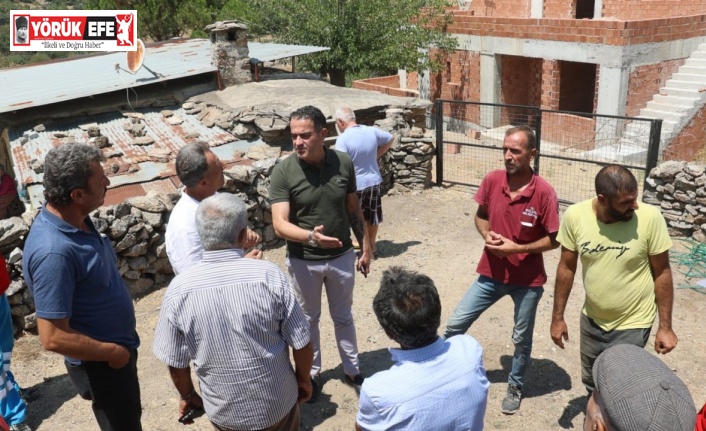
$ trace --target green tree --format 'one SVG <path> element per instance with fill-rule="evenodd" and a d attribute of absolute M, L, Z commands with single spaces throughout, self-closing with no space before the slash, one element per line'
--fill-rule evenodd
<path fill-rule="evenodd" d="M 203 27 L 212 21 L 223 5 L 224 0 L 192 0 L 188 1 L 174 0 L 86 0 L 87 7 L 91 9 L 132 10 L 137 10 L 138 16 L 138 36 L 152 41 L 161 41 L 176 37 L 195 36 L 204 37 Z"/>
<path fill-rule="evenodd" d="M 442 66 L 440 57 L 429 55 L 429 47 L 437 47 L 442 51 L 456 49 L 456 40 L 445 32 L 445 28 L 450 22 L 453 16 L 446 14 L 447 0 L 230 0 L 250 6 L 245 10 L 256 15 L 250 32 L 272 35 L 277 42 L 330 47 L 330 51 L 308 56 L 302 59 L 311 69 L 327 75 L 334 85 L 344 86 L 347 73 L 366 72 L 373 75 L 389 74 L 399 69 L 418 70 L 429 68 L 437 72 Z"/>

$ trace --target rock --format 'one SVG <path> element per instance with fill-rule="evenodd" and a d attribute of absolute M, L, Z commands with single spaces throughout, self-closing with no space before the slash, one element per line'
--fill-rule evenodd
<path fill-rule="evenodd" d="M 93 222 L 94 226 L 99 233 L 105 233 L 108 229 L 108 223 L 105 219 L 101 218 L 91 218 L 92 223 Z"/>
<path fill-rule="evenodd" d="M 148 152 L 148 156 L 152 161 L 164 163 L 168 163 L 170 158 L 169 156 L 173 153 L 169 148 L 153 148 Z"/>
<path fill-rule="evenodd" d="M 150 137 L 146 136 L 142 136 L 144 137 L 137 137 L 132 140 L 131 145 L 135 145 L 139 146 L 150 145 L 154 143 L 154 139 Z"/>
<path fill-rule="evenodd" d="M 277 159 L 272 158 L 270 159 L 258 160 L 252 164 L 252 168 L 257 174 L 262 175 L 268 177 L 270 176 L 274 167 L 276 163 Z"/>
<path fill-rule="evenodd" d="M 172 110 L 163 110 L 159 113 L 163 116 L 161 117 L 167 118 L 172 117 L 174 114 Z"/>
<path fill-rule="evenodd" d="M 161 200 L 157 199 L 153 196 L 140 196 L 134 197 L 127 199 L 127 202 L 133 207 L 137 208 L 141 210 L 150 212 L 159 213 L 166 211 L 166 206 Z"/>
<path fill-rule="evenodd" d="M 255 160 L 262 160 L 272 158 L 279 158 L 281 154 L 281 147 L 277 147 L 268 145 L 252 145 L 244 157 Z"/>
<path fill-rule="evenodd" d="M 258 135 L 256 128 L 253 125 L 249 124 L 238 123 L 238 124 L 234 126 L 231 132 L 236 138 L 241 139 L 249 139 L 254 137 Z"/>
<path fill-rule="evenodd" d="M 21 291 L 22 300 L 23 304 L 27 305 L 28 306 L 32 309 L 36 309 L 35 305 L 34 298 L 30 289 L 25 289 Z"/>
<path fill-rule="evenodd" d="M 141 275 L 141 272 L 136 270 L 127 270 L 122 276 L 126 279 L 135 280 L 139 279 Z"/>
<path fill-rule="evenodd" d="M 186 110 L 189 110 L 194 109 L 195 105 L 193 102 L 186 102 L 182 104 L 182 108 Z"/>
<path fill-rule="evenodd" d="M 20 305 L 13 305 L 11 308 L 11 314 L 12 316 L 23 317 L 30 314 L 31 312 L 30 308 L 27 306 L 23 304 L 18 304 Z"/>
<path fill-rule="evenodd" d="M 19 278 L 11 281 L 9 286 L 5 293 L 8 297 L 8 298 L 19 292 L 26 287 L 26 284 L 23 278 Z"/>
<path fill-rule="evenodd" d="M 33 130 L 36 132 L 44 132 L 46 129 L 44 125 L 43 124 L 39 124 L 35 126 L 34 126 Z"/>
<path fill-rule="evenodd" d="M 153 227 L 156 228 L 160 227 L 162 224 L 162 213 L 155 213 L 144 211 L 146 212 L 143 212 L 142 216 L 146 223 L 147 223 Z"/>
<path fill-rule="evenodd" d="M 143 271 L 147 269 L 148 267 L 147 259 L 143 256 L 139 256 L 141 257 L 136 257 L 127 259 L 128 264 L 131 269 L 139 271 Z"/>
<path fill-rule="evenodd" d="M 20 248 L 16 247 L 10 253 L 7 260 L 7 263 L 13 265 L 20 261 L 21 260 L 23 255 L 23 251 Z"/>
<path fill-rule="evenodd" d="M 23 330 L 32 330 L 37 328 L 36 317 L 36 313 L 30 313 L 32 314 L 25 315 L 22 320 L 22 325 L 21 325 Z"/>
<path fill-rule="evenodd" d="M 29 229 L 21 217 L 12 217 L 8 219 L 0 220 L 0 232 L 2 232 L 2 236 L 0 238 L 0 247 L 11 245 L 18 241 L 22 240 L 26 236 L 29 231 Z"/>
<path fill-rule="evenodd" d="M 674 177 L 683 170 L 686 165 L 686 162 L 672 161 L 668 161 L 661 164 L 652 170 L 650 174 L 650 177 L 665 179 L 670 179 Z"/>
<path fill-rule="evenodd" d="M 109 234 L 109 238 L 115 240 L 122 238 L 127 232 L 129 227 L 127 222 L 122 219 L 116 219 L 110 226 Z"/>
<path fill-rule="evenodd" d="M 137 238 L 134 234 L 128 233 L 129 234 L 125 234 L 124 238 L 119 242 L 115 245 L 115 250 L 116 252 L 120 252 L 129 248 L 130 247 L 134 246 L 137 242 Z"/>
<path fill-rule="evenodd" d="M 38 174 L 40 174 L 44 172 L 44 163 L 36 159 L 32 159 L 29 163 L 29 168 L 34 171 Z"/>
<path fill-rule="evenodd" d="M 143 277 L 136 280 L 126 280 L 126 285 L 130 293 L 133 298 L 139 298 L 151 292 L 154 285 L 154 281 L 150 278 Z"/>
<path fill-rule="evenodd" d="M 172 116 L 166 119 L 167 123 L 173 126 L 182 124 L 184 120 L 181 117 L 177 116 Z"/>
<path fill-rule="evenodd" d="M 685 172 L 693 177 L 699 177 L 701 176 L 705 173 L 706 169 L 706 165 L 697 163 L 688 163 L 684 169 L 684 173 Z"/>
<path fill-rule="evenodd" d="M 145 118 L 144 115 L 144 114 L 136 112 L 122 112 L 122 115 L 127 118 L 141 120 Z"/>
<path fill-rule="evenodd" d="M 237 183 L 250 185 L 257 174 L 253 167 L 248 165 L 243 165 L 235 164 L 223 172 L 228 177 L 232 179 Z"/>
<path fill-rule="evenodd" d="M 147 253 L 148 245 L 145 241 L 140 243 L 132 246 L 122 253 L 123 256 L 132 257 L 136 257 L 144 255 Z"/>

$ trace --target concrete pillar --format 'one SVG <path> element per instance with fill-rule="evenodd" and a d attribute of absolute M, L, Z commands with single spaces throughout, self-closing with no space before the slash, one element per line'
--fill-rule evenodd
<path fill-rule="evenodd" d="M 399 84 L 401 89 L 407 89 L 407 71 L 404 69 L 399 69 L 398 72 L 399 80 Z"/>
<path fill-rule="evenodd" d="M 609 67 L 600 65 L 598 96 L 596 111 L 597 114 L 607 115 L 624 116 L 626 111 L 627 96 L 629 77 L 629 67 Z M 615 119 L 596 117 L 596 147 L 612 144 L 616 142 L 615 138 L 622 136 L 624 126 L 623 121 Z"/>
<path fill-rule="evenodd" d="M 489 52 L 481 52 L 480 59 L 480 101 L 484 103 L 500 103 L 501 79 L 501 66 L 499 56 Z M 500 109 L 481 108 L 480 126 L 492 128 L 499 126 L 500 114 Z M 487 112 L 492 112 L 492 115 L 483 115 L 484 110 Z"/>
<path fill-rule="evenodd" d="M 531 0 L 530 11 L 530 17 L 533 18 L 543 18 L 543 4 L 544 0 Z"/>
<path fill-rule="evenodd" d="M 594 9 L 594 19 L 602 18 L 602 14 L 603 0 L 595 0 Z"/>

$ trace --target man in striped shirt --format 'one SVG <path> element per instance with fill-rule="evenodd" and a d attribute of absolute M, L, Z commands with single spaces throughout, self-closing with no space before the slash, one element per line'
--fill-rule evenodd
<path fill-rule="evenodd" d="M 183 415 L 192 409 L 202 407 L 217 430 L 299 430 L 299 404 L 310 399 L 312 389 L 309 376 L 313 358 L 313 351 L 309 336 L 309 325 L 295 297 L 286 275 L 272 262 L 243 258 L 243 249 L 247 236 L 247 210 L 242 200 L 230 194 L 215 194 L 201 202 L 196 214 L 196 225 L 204 249 L 202 261 L 186 270 L 172 280 L 164 297 L 155 336 L 154 354 L 168 365 L 173 382 L 180 395 L 179 414 Z M 201 395 L 194 390 L 189 364 L 195 362 Z M 293 349 L 294 370 L 289 361 L 289 346 Z"/>

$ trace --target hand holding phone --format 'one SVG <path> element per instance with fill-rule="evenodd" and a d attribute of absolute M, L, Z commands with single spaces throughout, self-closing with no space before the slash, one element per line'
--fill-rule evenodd
<path fill-rule="evenodd" d="M 178 419 L 178 422 L 186 425 L 187 424 L 192 423 L 194 419 L 195 419 L 202 416 L 205 412 L 203 408 L 192 408 L 183 415 Z"/>

